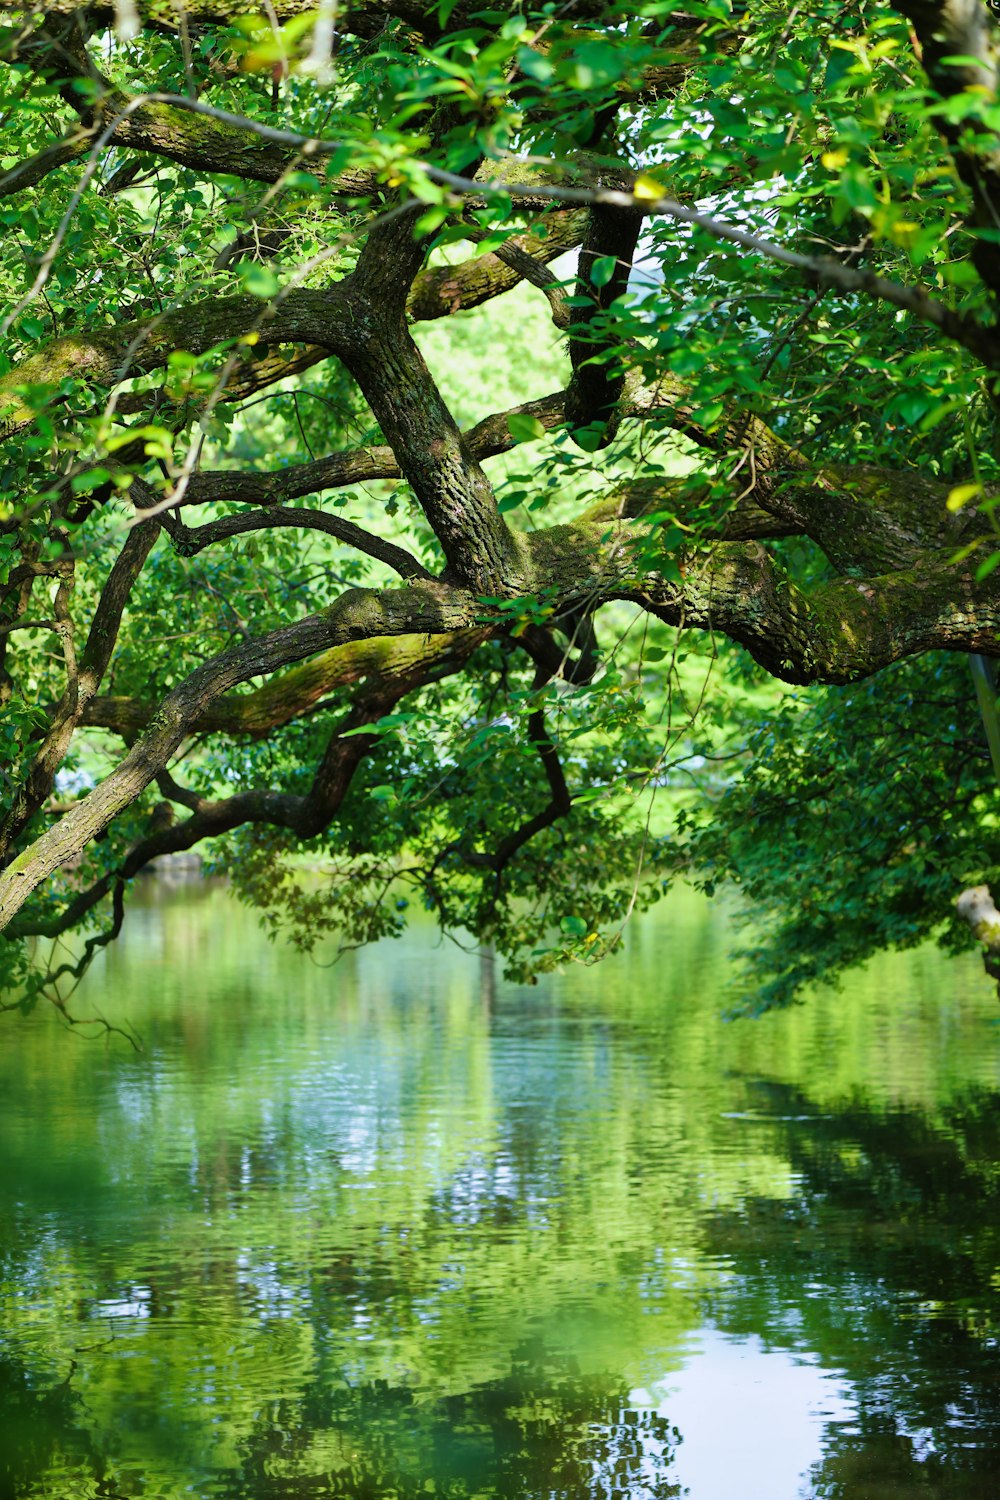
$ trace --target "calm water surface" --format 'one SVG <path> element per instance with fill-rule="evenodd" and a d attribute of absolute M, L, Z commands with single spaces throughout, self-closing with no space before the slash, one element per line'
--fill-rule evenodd
<path fill-rule="evenodd" d="M 683 892 L 631 929 L 626 952 L 593 971 L 574 970 L 529 989 L 510 987 L 427 928 L 327 968 L 265 941 L 222 889 L 163 894 L 150 883 L 119 944 L 90 975 L 77 1000 L 137 1026 L 145 1050 L 66 1034 L 47 1013 L 3 1024 L 0 1041 L 0 1500 L 203 1497 L 207 1500 L 416 1500 L 417 1496 L 656 1500 L 687 1494 L 691 1500 L 985 1500 L 1000 1493 L 1000 1016 L 977 960 L 951 964 L 928 952 L 890 957 L 793 1013 L 726 1025 L 718 1019 L 733 980 L 724 956 L 731 934 L 718 910 Z"/>

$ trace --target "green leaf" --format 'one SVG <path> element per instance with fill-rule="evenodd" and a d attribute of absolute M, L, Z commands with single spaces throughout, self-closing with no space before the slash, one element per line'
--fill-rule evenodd
<path fill-rule="evenodd" d="M 546 434 L 545 429 L 540 421 L 535 417 L 528 414 L 515 412 L 508 415 L 507 420 L 507 428 L 517 444 L 544 438 Z"/>
<path fill-rule="evenodd" d="M 516 57 L 518 66 L 524 75 L 531 78 L 540 83 L 546 84 L 552 79 L 555 70 L 549 59 L 530 47 L 523 46 L 517 50 Z"/>
<path fill-rule="evenodd" d="M 609 284 L 615 274 L 618 264 L 618 259 L 613 254 L 597 258 L 590 267 L 590 280 L 595 287 L 601 288 Z"/>
<path fill-rule="evenodd" d="M 247 294 L 266 301 L 274 297 L 280 289 L 280 284 L 274 273 L 269 267 L 253 262 L 242 262 L 236 267 L 242 289 Z"/>
<path fill-rule="evenodd" d="M 946 498 L 946 507 L 949 512 L 956 512 L 965 507 L 982 492 L 982 485 L 975 482 L 958 486 L 952 489 Z"/>
<path fill-rule="evenodd" d="M 109 481 L 112 477 L 109 471 L 105 468 L 99 466 L 74 475 L 70 481 L 73 494 L 80 494 L 87 493 Z"/>

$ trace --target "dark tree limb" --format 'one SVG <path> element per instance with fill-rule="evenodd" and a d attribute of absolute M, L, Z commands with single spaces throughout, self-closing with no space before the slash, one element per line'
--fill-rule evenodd
<path fill-rule="evenodd" d="M 95 131 L 81 128 L 44 148 L 36 154 L 17 163 L 0 174 L 0 199 L 35 185 L 51 172 L 68 163 L 84 157 L 90 148 Z"/>
<path fill-rule="evenodd" d="M 390 446 L 348 450 L 311 462 L 272 471 L 203 470 L 191 477 L 182 502 L 185 506 L 207 503 L 246 503 L 271 504 L 367 481 L 401 478 L 401 470 Z M 563 417 L 564 392 L 555 392 L 549 396 L 521 404 L 505 412 L 492 414 L 461 434 L 468 451 L 480 461 L 511 450 L 517 443 L 510 430 L 509 417 L 522 415 L 536 418 L 547 431 L 559 426 Z"/>
<path fill-rule="evenodd" d="M 262 738 L 275 729 L 323 709 L 346 688 L 368 676 L 396 680 L 423 671 L 429 677 L 458 670 L 491 632 L 487 626 L 451 633 L 375 638 L 335 647 L 272 677 L 254 692 L 225 694 L 205 707 L 188 725 L 188 735 L 216 734 Z M 131 743 L 148 727 L 156 712 L 156 704 L 130 697 L 98 696 L 87 706 L 82 721 L 85 725 L 109 729 Z"/>
<path fill-rule="evenodd" d="M 425 270 L 416 276 L 407 300 L 407 312 L 416 321 L 430 320 L 480 305 L 525 280 L 543 290 L 554 309 L 554 320 L 561 329 L 569 323 L 565 299 L 554 286 L 546 264 L 579 243 L 584 233 L 586 214 L 579 209 L 565 213 L 548 214 L 538 221 L 529 233 L 512 237 L 492 252 L 452 265 Z M 470 238 L 476 238 L 476 232 L 470 230 Z"/>
<path fill-rule="evenodd" d="M 550 801 L 537 814 L 523 823 L 499 843 L 488 864 L 499 880 L 508 864 L 522 848 L 541 832 L 570 813 L 572 801 L 557 748 L 548 731 L 543 708 L 539 706 L 528 716 L 527 727 L 529 740 L 539 756 L 550 791 Z"/>
<path fill-rule="evenodd" d="M 571 428 L 604 428 L 600 446 L 606 446 L 614 434 L 617 405 L 624 389 L 625 378 L 619 336 L 613 325 L 613 305 L 626 291 L 643 219 L 642 210 L 596 202 L 590 210 L 586 235 L 580 252 L 576 299 L 589 301 L 586 309 L 576 308 L 571 328 L 570 353 L 573 372 L 566 399 L 566 415 Z M 600 187 L 615 190 L 630 198 L 633 175 L 624 171 L 605 176 Z M 595 267 L 604 269 L 609 261 L 614 263 L 610 275 L 595 282 Z"/>
<path fill-rule="evenodd" d="M 352 706 L 333 728 L 307 793 L 295 794 L 266 788 L 250 790 L 216 801 L 182 789 L 164 768 L 156 778 L 166 796 L 190 809 L 192 816 L 179 823 L 170 822 L 137 841 L 118 868 L 108 872 L 76 895 L 58 915 L 15 923 L 11 936 L 39 936 L 54 938 L 76 927 L 111 891 L 115 898 L 112 929 L 87 943 L 79 966 L 69 966 L 50 977 L 55 979 L 65 972 L 82 973 L 98 947 L 103 946 L 120 931 L 124 890 L 129 882 L 156 857 L 189 851 L 207 838 L 219 837 L 249 823 L 280 827 L 305 840 L 323 833 L 337 813 L 359 763 L 380 743 L 377 734 L 356 733 L 391 710 L 400 699 L 427 683 L 462 669 L 468 652 L 445 651 L 412 660 L 407 669 L 357 689 Z"/>
<path fill-rule="evenodd" d="M 433 576 L 407 550 L 372 534 L 349 521 L 313 509 L 272 507 L 265 510 L 242 512 L 191 529 L 167 512 L 162 519 L 178 554 L 193 557 L 209 546 L 249 533 L 285 527 L 323 532 L 387 565 L 403 578 L 429 578 Z"/>
<path fill-rule="evenodd" d="M 518 571 L 516 541 L 498 511 L 490 482 L 462 435 L 406 325 L 405 303 L 425 249 L 412 235 L 417 206 L 377 225 L 368 237 L 352 279 L 352 315 L 364 334 L 341 352 L 344 363 L 361 388 L 417 500 L 439 540 L 449 566 L 457 579 L 482 595 L 496 593 L 502 580 Z"/>
<path fill-rule="evenodd" d="M 669 623 L 722 632 L 747 649 L 774 677 L 794 683 L 849 683 L 873 674 L 905 656 L 943 648 L 1000 657 L 1000 581 L 995 573 L 981 580 L 953 564 L 953 549 L 928 554 L 919 567 L 883 577 L 834 580 L 805 593 L 791 583 L 760 544 L 728 542 L 680 557 L 681 582 L 658 578 L 655 572 L 638 566 L 636 550 L 645 537 L 641 524 L 592 522 L 529 534 L 522 539 L 528 579 L 511 579 L 506 598 L 545 590 L 559 612 L 618 598 L 634 601 Z M 147 786 L 166 765 L 196 723 L 219 698 L 240 683 L 339 645 L 398 635 L 460 631 L 484 624 L 484 605 L 474 592 L 441 582 L 421 580 L 396 589 L 348 591 L 327 610 L 238 645 L 200 667 L 166 697 L 129 753 L 109 776 L 0 874 L 0 924 L 6 925 L 40 882 L 81 849 Z M 504 628 L 498 613 L 494 630 Z"/>
<path fill-rule="evenodd" d="M 494 252 L 495 256 L 514 271 L 519 278 L 541 290 L 549 304 L 553 324 L 562 332 L 567 331 L 572 320 L 572 316 L 565 292 L 562 287 L 552 281 L 551 273 L 546 268 L 546 264 L 553 256 L 539 254 L 537 250 L 530 251 L 519 241 L 511 239 Z M 545 248 L 553 248 L 547 240 Z M 577 240 L 575 234 L 572 243 Z"/>
<path fill-rule="evenodd" d="M 157 521 L 147 521 L 129 532 L 102 591 L 78 667 L 72 659 L 68 660 L 68 683 L 62 698 L 53 711 L 51 722 L 26 777 L 16 793 L 0 828 L 0 863 L 4 862 L 11 844 L 51 794 L 57 770 L 62 763 L 81 716 L 100 685 L 109 664 L 132 589 L 148 557 L 160 529 Z M 57 599 L 56 615 L 59 620 L 60 608 Z"/>
<path fill-rule="evenodd" d="M 319 345 L 329 353 L 336 352 L 352 337 L 345 281 L 325 290 L 293 288 L 266 305 L 252 297 L 212 298 L 172 312 L 114 327 L 84 331 L 51 341 L 0 380 L 0 440 L 10 438 L 34 421 L 36 412 L 18 393 L 18 387 L 54 388 L 65 377 L 82 378 L 110 388 L 125 379 L 163 369 L 172 351 L 180 348 L 197 355 L 247 340 L 246 355 L 285 344 Z"/>
<path fill-rule="evenodd" d="M 966 92 L 984 95 L 995 105 L 1000 77 L 1000 25 L 985 0 L 897 0 L 893 7 L 912 21 L 919 41 L 922 61 L 932 87 L 944 100 Z M 941 118 L 940 129 L 950 146 L 959 174 L 972 193 L 974 226 L 996 233 L 1000 228 L 1000 148 L 995 130 L 973 116 L 955 124 Z M 974 248 L 973 260 L 993 295 L 1000 295 L 1000 245 L 981 239 Z"/>

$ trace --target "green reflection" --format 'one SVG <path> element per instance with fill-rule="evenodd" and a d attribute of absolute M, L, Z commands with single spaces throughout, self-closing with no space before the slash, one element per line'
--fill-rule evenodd
<path fill-rule="evenodd" d="M 146 1050 L 79 1040 L 42 1013 L 5 1029 L 0 1071 L 0 1322 L 0 1497 L 211 1494 L 245 1500 L 284 1495 L 669 1496 L 677 1479 L 669 1410 L 630 1409 L 627 1394 L 681 1368 L 706 1320 L 843 1372 L 858 1420 L 817 1433 L 814 1493 L 850 1499 L 859 1464 L 903 1497 L 947 1461 L 981 1483 L 1000 1448 L 996 1382 L 987 1377 L 997 1322 L 997 1075 L 994 1012 L 980 971 L 919 952 L 879 960 L 844 995 L 818 994 L 805 1009 L 725 1026 L 726 938 L 717 909 L 684 892 L 632 929 L 625 954 L 591 971 L 574 970 L 532 991 L 494 985 L 475 959 L 436 944 L 431 928 L 328 968 L 264 942 L 222 889 L 165 894 L 152 888 L 81 998 L 138 1027 Z"/>

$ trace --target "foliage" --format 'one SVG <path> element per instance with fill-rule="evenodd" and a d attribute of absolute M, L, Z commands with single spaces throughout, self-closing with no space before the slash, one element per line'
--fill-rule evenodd
<path fill-rule="evenodd" d="M 953 658 L 929 656 L 848 690 L 829 689 L 805 704 L 792 694 L 755 729 L 749 744 L 750 764 L 709 810 L 682 811 L 679 821 L 688 828 L 686 855 L 705 886 L 734 882 L 747 900 L 753 938 L 745 956 L 760 985 L 749 990 L 741 1009 L 753 1014 L 790 1001 L 807 984 L 828 981 L 883 947 L 910 947 L 936 935 L 950 952 L 968 947 L 973 937 L 951 908 L 954 891 L 989 878 L 999 854 L 994 775 L 971 704 L 965 665 Z"/>
<path fill-rule="evenodd" d="M 750 1008 L 778 1003 L 886 943 L 964 940 L 950 913 L 961 884 L 993 874 L 992 793 L 958 653 L 1000 656 L 997 400 L 997 25 L 988 9 L 910 0 L 788 7 L 716 0 L 502 6 L 363 0 L 335 18 L 291 0 L 258 15 L 208 0 L 171 12 L 55 1 L 39 10 L 0 4 L 0 224 L 2 511 L 0 518 L 0 917 L 5 991 L 15 1005 L 58 1000 L 122 922 L 130 882 L 152 859 L 201 847 L 266 921 L 305 947 L 333 929 L 346 947 L 400 929 L 412 902 L 432 910 L 448 934 L 494 945 L 518 978 L 613 950 L 628 916 L 680 872 L 737 882 L 769 921 Z M 77 933 L 85 943 L 52 969 L 29 972 L 32 940 Z"/>

